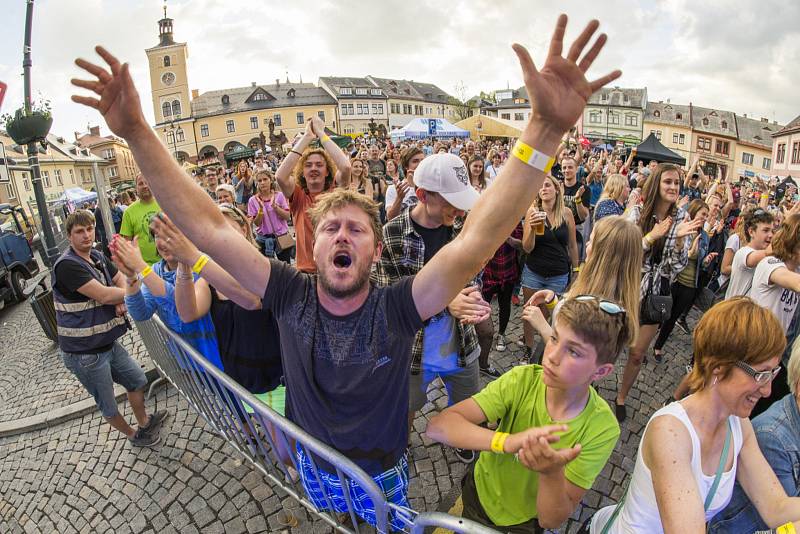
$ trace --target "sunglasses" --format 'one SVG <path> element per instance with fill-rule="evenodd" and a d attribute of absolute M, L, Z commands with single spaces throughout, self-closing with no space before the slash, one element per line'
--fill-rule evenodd
<path fill-rule="evenodd" d="M 598 303 L 599 309 L 609 315 L 615 316 L 620 315 L 624 317 L 626 314 L 626 310 L 618 304 L 612 301 L 601 299 L 594 295 L 584 294 L 572 298 L 573 301 L 584 302 L 594 301 Z"/>
<path fill-rule="evenodd" d="M 777 375 L 781 369 L 780 365 L 771 370 L 763 371 L 758 371 L 742 361 L 737 361 L 734 365 L 742 370 L 752 377 L 758 384 L 764 385 L 772 381 Z"/>

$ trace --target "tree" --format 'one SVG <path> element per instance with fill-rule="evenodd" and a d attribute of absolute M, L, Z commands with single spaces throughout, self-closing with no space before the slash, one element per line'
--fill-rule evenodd
<path fill-rule="evenodd" d="M 471 99 L 467 97 L 466 87 L 463 81 L 460 81 L 455 87 L 456 96 L 450 98 L 448 103 L 453 107 L 457 121 L 465 120 L 473 115 L 473 111 L 477 106 L 475 99 Z"/>

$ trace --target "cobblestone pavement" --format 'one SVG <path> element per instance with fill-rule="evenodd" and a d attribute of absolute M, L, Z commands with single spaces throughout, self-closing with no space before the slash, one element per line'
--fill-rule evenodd
<path fill-rule="evenodd" d="M 45 429 L 0 440 L 0 533 L 167 533 L 330 532 L 330 528 L 320 520 L 315 521 L 295 500 L 280 496 L 257 470 L 239 460 L 236 452 L 219 437 L 211 432 L 173 387 L 160 389 L 148 403 L 150 409 L 169 409 L 172 415 L 162 430 L 162 443 L 152 450 L 134 450 L 94 413 Z M 0 412 L 5 417 L 29 413 L 28 404 L 41 408 L 50 403 L 72 402 L 85 395 L 69 382 L 62 366 L 46 343 L 26 303 L 0 312 L 2 344 L 0 348 Z M 689 338 L 676 329 L 666 348 L 665 364 L 647 363 L 628 400 L 629 415 L 610 461 L 576 512 L 559 532 L 572 533 L 595 509 L 620 499 L 627 475 L 632 472 L 635 455 L 645 423 L 677 383 L 689 357 Z M 450 450 L 422 436 L 428 417 L 446 405 L 442 389 L 430 390 L 430 401 L 414 422 L 410 453 L 411 479 L 409 497 L 415 510 L 448 510 L 457 497 L 465 467 Z M 508 327 L 508 351 L 491 354 L 495 365 L 507 371 L 516 362 L 520 350 L 514 342 L 521 337 L 521 325 L 516 317 Z M 617 375 L 598 384 L 598 391 L 611 402 L 624 365 L 624 356 L 617 366 Z M 300 523 L 289 531 L 279 523 L 281 511 L 291 511 Z M 60 377 L 56 383 L 36 375 Z"/>
<path fill-rule="evenodd" d="M 62 363 L 55 344 L 45 337 L 29 303 L 23 302 L 0 310 L 0 362 L 2 366 L 0 373 L 0 422 L 12 421 L 52 410 L 91 397 Z M 137 332 L 133 329 L 121 339 L 121 343 L 142 366 L 148 358 Z"/>

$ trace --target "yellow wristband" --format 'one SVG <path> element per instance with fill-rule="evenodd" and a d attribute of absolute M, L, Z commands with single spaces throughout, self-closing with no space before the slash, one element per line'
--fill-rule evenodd
<path fill-rule="evenodd" d="M 328 135 L 324 135 L 321 139 L 320 141 L 323 142 L 331 140 L 330 136 Z"/>
<path fill-rule="evenodd" d="M 780 526 L 776 529 L 776 533 L 779 534 L 796 534 L 796 530 L 793 523 L 792 522 L 788 522 L 785 524 Z"/>
<path fill-rule="evenodd" d="M 545 306 L 547 309 L 552 311 L 556 306 L 558 302 L 558 298 L 554 295 L 553 299 L 549 302 L 545 302 Z"/>
<path fill-rule="evenodd" d="M 576 206 L 578 204 L 582 204 L 582 198 L 579 197 L 575 199 Z"/>
<path fill-rule="evenodd" d="M 761 194 L 761 199 L 765 199 L 769 198 L 769 195 L 767 194 Z"/>
<path fill-rule="evenodd" d="M 645 241 L 646 241 L 651 247 L 654 242 L 650 235 L 650 233 L 649 233 L 644 236 Z"/>
<path fill-rule="evenodd" d="M 148 266 L 143 269 L 140 274 L 140 279 L 142 279 L 153 273 L 153 271 L 152 267 L 148 265 Z"/>
<path fill-rule="evenodd" d="M 520 140 L 515 143 L 511 153 L 526 164 L 543 172 L 548 173 L 555 162 L 555 159 L 533 148 Z"/>
<path fill-rule="evenodd" d="M 503 447 L 505 442 L 509 435 L 509 433 L 501 432 L 495 432 L 492 439 L 491 444 L 491 448 L 492 452 L 499 454 L 503 454 L 505 452 Z"/>
<path fill-rule="evenodd" d="M 193 272 L 199 275 L 209 260 L 209 256 L 202 254 L 193 266 L 192 269 Z"/>

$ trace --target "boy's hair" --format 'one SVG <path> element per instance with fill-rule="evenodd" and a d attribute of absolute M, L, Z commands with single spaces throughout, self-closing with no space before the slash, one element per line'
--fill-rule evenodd
<path fill-rule="evenodd" d="M 601 309 L 598 300 L 587 300 L 583 301 L 572 298 L 566 298 L 556 316 L 556 323 L 565 324 L 581 339 L 594 347 L 597 355 L 597 364 L 614 364 L 621 351 L 632 343 L 633 335 L 625 318 L 625 314 L 609 314 Z"/>
<path fill-rule="evenodd" d="M 311 220 L 313 234 L 316 234 L 317 227 L 322 218 L 329 212 L 338 210 L 350 205 L 353 205 L 360 209 L 367 214 L 370 220 L 374 236 L 374 241 L 376 245 L 382 241 L 383 233 L 380 218 L 379 204 L 363 194 L 347 189 L 338 188 L 333 191 L 319 196 L 313 206 L 308 209 L 307 212 Z"/>
<path fill-rule="evenodd" d="M 306 181 L 304 174 L 304 166 L 308 158 L 313 155 L 319 155 L 324 159 L 328 173 L 325 179 L 324 190 L 328 189 L 333 185 L 337 169 L 335 164 L 331 158 L 323 148 L 307 148 L 304 152 L 295 166 L 294 171 L 294 175 L 301 188 L 308 192 Z"/>
<path fill-rule="evenodd" d="M 786 261 L 794 256 L 800 244 L 800 214 L 793 214 L 784 220 L 771 242 L 773 255 L 783 261 Z"/>
<path fill-rule="evenodd" d="M 790 390 L 793 395 L 797 395 L 798 389 L 798 382 L 800 382 L 800 344 L 795 340 L 789 360 L 786 366 L 788 383 Z"/>
<path fill-rule="evenodd" d="M 781 324 L 771 311 L 758 305 L 748 297 L 735 297 L 718 303 L 705 313 L 695 329 L 693 345 L 694 365 L 689 376 L 689 385 L 692 390 L 696 391 L 712 384 L 713 370 L 721 368 L 720 380 L 726 379 L 737 361 L 741 361 L 751 366 L 756 365 L 776 356 L 780 356 L 785 351 L 786 339 Z"/>
<path fill-rule="evenodd" d="M 419 154 L 425 154 L 419 147 L 414 146 L 404 149 L 401 153 L 400 164 L 404 173 L 408 172 L 408 167 L 411 159 L 415 156 Z"/>
<path fill-rule="evenodd" d="M 83 209 L 78 209 L 68 215 L 65 223 L 67 235 L 70 235 L 74 226 L 95 226 L 95 217 L 90 211 Z"/>

